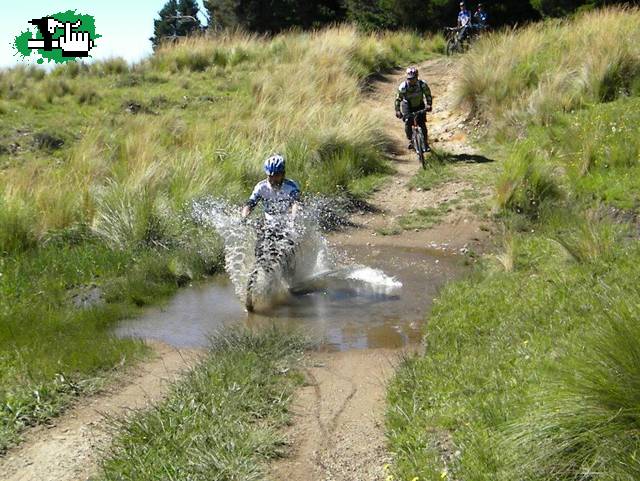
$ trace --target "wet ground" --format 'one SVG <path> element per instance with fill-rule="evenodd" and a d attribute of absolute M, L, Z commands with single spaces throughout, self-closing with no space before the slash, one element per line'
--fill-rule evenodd
<path fill-rule="evenodd" d="M 164 307 L 150 309 L 141 317 L 121 323 L 117 330 L 118 335 L 160 340 L 176 347 L 205 347 L 209 337 L 227 326 L 241 325 L 253 328 L 276 323 L 297 329 L 317 340 L 328 350 L 341 350 L 371 348 L 395 348 L 419 342 L 425 315 L 438 291 L 447 281 L 460 277 L 465 271 L 463 257 L 425 249 L 391 247 L 342 246 L 338 248 L 341 268 L 324 274 L 298 286 L 296 292 L 279 305 L 267 312 L 248 314 L 235 294 L 233 286 L 226 276 L 220 276 L 208 282 L 182 290 Z M 381 273 L 373 269 L 382 270 L 386 276 L 379 282 Z"/>

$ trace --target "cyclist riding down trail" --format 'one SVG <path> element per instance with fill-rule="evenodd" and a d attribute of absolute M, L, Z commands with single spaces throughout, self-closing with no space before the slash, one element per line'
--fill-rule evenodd
<path fill-rule="evenodd" d="M 412 126 L 408 114 L 422 110 L 432 111 L 432 98 L 430 88 L 426 82 L 418 78 L 418 69 L 412 66 L 407 68 L 406 72 L 407 78 L 400 84 L 395 101 L 395 114 L 397 118 L 402 119 L 405 123 L 405 132 L 406 136 L 409 141 L 408 148 L 412 150 Z M 424 132 L 426 151 L 431 151 L 428 143 L 428 139 L 426 123 L 426 113 L 419 114 L 416 120 Z"/>
<path fill-rule="evenodd" d="M 461 29 L 459 34 L 459 38 L 461 41 L 467 38 L 468 32 L 471 27 L 471 15 L 469 11 L 466 7 L 464 2 L 459 2 L 460 10 L 458 14 L 457 21 L 457 26 Z"/>
<path fill-rule="evenodd" d="M 242 211 L 242 218 L 247 218 L 258 203 L 262 202 L 264 209 L 264 224 L 258 226 L 255 250 L 255 265 L 248 277 L 246 292 L 246 307 L 249 312 L 253 311 L 255 300 L 255 288 L 268 288 L 272 285 L 274 280 L 273 276 L 276 272 L 287 278 L 295 272 L 295 254 L 299 234 L 293 222 L 300 211 L 300 190 L 297 184 L 292 180 L 285 178 L 285 158 L 279 154 L 273 154 L 264 161 L 264 170 L 268 177 L 257 184 Z"/>
<path fill-rule="evenodd" d="M 479 3 L 473 17 L 474 27 L 481 31 L 487 30 L 488 26 L 488 14 L 484 8 L 482 3 Z"/>

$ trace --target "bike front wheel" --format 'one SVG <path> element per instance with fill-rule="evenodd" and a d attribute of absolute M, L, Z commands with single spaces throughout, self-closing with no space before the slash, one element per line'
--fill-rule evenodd
<path fill-rule="evenodd" d="M 254 312 L 254 298 L 255 290 L 257 282 L 258 274 L 258 269 L 254 268 L 252 272 L 250 273 L 246 288 L 245 306 L 248 312 Z"/>
<path fill-rule="evenodd" d="M 414 147 L 416 153 L 419 161 L 423 169 L 426 168 L 425 156 L 426 148 L 426 144 L 424 139 L 424 135 L 421 127 L 416 127 L 413 131 L 413 136 L 412 140 Z"/>
<path fill-rule="evenodd" d="M 456 50 L 456 44 L 457 42 L 453 39 L 449 39 L 446 44 L 445 50 L 446 56 L 450 56 L 454 54 Z"/>

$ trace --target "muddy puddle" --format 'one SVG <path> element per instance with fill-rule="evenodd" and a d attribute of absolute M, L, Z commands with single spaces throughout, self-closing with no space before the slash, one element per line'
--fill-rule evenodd
<path fill-rule="evenodd" d="M 178 347 L 205 347 L 209 337 L 227 326 L 242 326 L 257 328 L 275 323 L 297 329 L 319 341 L 325 349 L 342 350 L 366 348 L 395 348 L 420 341 L 422 322 L 438 291 L 446 282 L 460 277 L 465 271 L 462 257 L 424 249 L 389 247 L 339 246 L 342 268 L 322 273 L 296 286 L 293 293 L 276 306 L 264 312 L 248 313 L 234 291 L 234 287 L 226 276 L 219 276 L 205 283 L 181 290 L 162 308 L 151 308 L 138 318 L 121 323 L 117 329 L 117 335 L 159 340 Z"/>

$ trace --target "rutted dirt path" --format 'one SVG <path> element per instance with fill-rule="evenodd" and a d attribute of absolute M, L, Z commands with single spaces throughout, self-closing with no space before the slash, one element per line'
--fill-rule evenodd
<path fill-rule="evenodd" d="M 388 112 L 385 130 L 394 136 L 396 154 L 393 158 L 397 173 L 369 200 L 375 212 L 356 214 L 351 219 L 358 227 L 331 237 L 330 242 L 337 245 L 390 245 L 455 250 L 478 249 L 488 235 L 479 219 L 469 210 L 469 200 L 464 194 L 475 189 L 476 198 L 489 195 L 486 189 L 479 190 L 471 179 L 486 160 L 472 149 L 466 138 L 465 114 L 454 110 L 453 83 L 456 65 L 448 59 L 442 58 L 420 64 L 421 77 L 429 81 L 434 97 L 434 111 L 428 122 L 431 146 L 456 154 L 455 179 L 429 191 L 408 188 L 409 181 L 420 168 L 414 154 L 407 150 L 402 125 L 392 114 L 395 91 L 403 76 L 402 72 L 390 75 L 376 84 L 369 100 L 372 109 L 383 109 Z M 317 353 L 309 356 L 306 371 L 308 385 L 298 391 L 294 404 L 294 421 L 288 433 L 292 448 L 291 457 L 273 464 L 272 475 L 274 480 L 307 481 L 333 480 L 370 481 L 385 479 L 384 465 L 390 460 L 385 448 L 383 421 L 386 384 L 405 350 L 381 350 Z M 169 383 L 191 366 L 203 352 L 194 350 L 180 351 L 156 342 L 153 347 L 159 357 L 139 366 L 123 380 L 102 393 L 82 401 L 56 420 L 52 428 L 39 427 L 28 432 L 23 443 L 0 459 L 0 473 L 3 481 L 84 481 L 96 472 L 101 451 L 108 446 L 110 438 L 105 417 L 122 416 L 131 410 L 143 408 L 161 399 L 167 391 Z M 459 198 L 458 208 L 447 213 L 440 224 L 430 229 L 382 236 L 380 230 L 396 225 L 398 218 L 418 208 L 431 207 Z"/>
<path fill-rule="evenodd" d="M 155 353 L 155 358 L 136 367 L 121 380 L 104 392 L 83 400 L 60 417 L 53 420 L 54 424 L 48 427 L 42 426 L 27 432 L 24 442 L 18 447 L 10 451 L 6 457 L 0 459 L 0 480 L 5 481 L 85 481 L 97 471 L 101 451 L 108 446 L 111 436 L 108 430 L 107 417 L 120 417 L 132 410 L 145 408 L 160 400 L 166 393 L 170 384 L 195 363 L 201 352 L 196 350 L 179 350 L 161 343 L 148 343 Z"/>
<path fill-rule="evenodd" d="M 485 199 L 490 193 L 484 187 L 479 191 L 473 177 L 488 159 L 479 155 L 468 143 L 465 112 L 454 110 L 453 81 L 455 77 L 455 65 L 448 59 L 442 58 L 420 64 L 421 76 L 429 82 L 434 98 L 434 113 L 428 120 L 431 146 L 456 155 L 455 180 L 428 191 L 409 188 L 410 179 L 420 170 L 414 153 L 407 150 L 402 124 L 393 117 L 393 100 L 397 86 L 403 78 L 403 72 L 388 76 L 376 84 L 370 100 L 373 109 L 386 109 L 388 121 L 384 129 L 394 135 L 396 155 L 393 159 L 397 172 L 370 200 L 374 212 L 355 214 L 351 220 L 359 227 L 330 237 L 330 242 L 336 245 L 386 245 L 433 248 L 466 252 L 470 249 L 480 250 L 488 235 L 482 221 L 470 211 L 465 192 L 474 191 L 476 199 Z M 385 447 L 384 418 L 386 386 L 402 356 L 417 348 L 412 346 L 401 350 L 364 350 L 310 355 L 306 372 L 307 386 L 299 390 L 293 405 L 294 418 L 288 436 L 293 455 L 273 464 L 272 471 L 273 480 L 310 481 L 384 481 L 388 475 L 384 467 L 391 459 Z M 460 198 L 459 208 L 448 213 L 440 224 L 431 229 L 419 231 L 405 231 L 395 235 L 381 235 L 380 230 L 394 225 L 400 217 L 417 208 L 431 207 Z"/>

